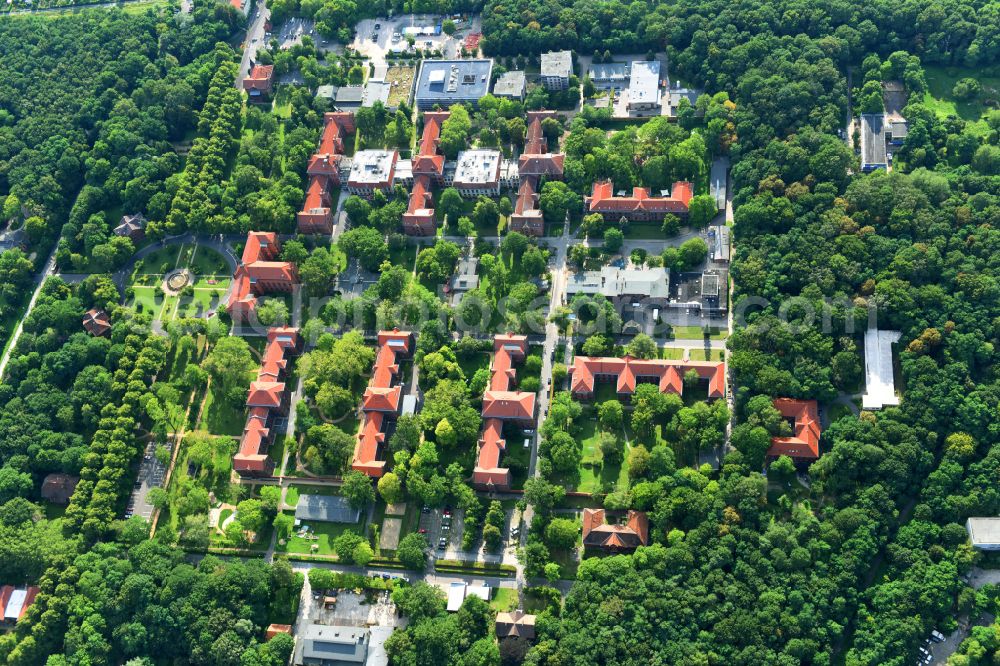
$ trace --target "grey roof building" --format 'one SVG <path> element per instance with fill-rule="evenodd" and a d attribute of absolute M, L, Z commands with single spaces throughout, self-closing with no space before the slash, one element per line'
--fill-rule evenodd
<path fill-rule="evenodd" d="M 359 109 L 362 104 L 364 93 L 364 88 L 360 86 L 348 86 L 338 88 L 334 102 L 336 109 L 344 111 L 353 111 Z"/>
<path fill-rule="evenodd" d="M 388 101 L 391 89 L 391 84 L 383 80 L 369 80 L 366 84 L 363 90 L 362 107 L 370 107 L 374 105 L 376 101 L 381 102 L 384 106 L 388 106 Z"/>
<path fill-rule="evenodd" d="M 303 494 L 299 498 L 294 517 L 299 520 L 346 523 L 357 523 L 360 517 L 360 511 L 351 507 L 347 499 L 341 496 L 334 496 Z"/>
<path fill-rule="evenodd" d="M 630 67 L 628 63 L 620 62 L 612 62 L 610 63 L 593 63 L 588 71 L 588 76 L 595 86 L 603 88 L 616 87 L 624 86 L 628 82 L 630 71 Z"/>
<path fill-rule="evenodd" d="M 295 656 L 295 664 L 302 666 L 350 666 L 366 663 L 369 644 L 369 631 L 361 627 L 337 626 L 328 626 L 312 624 L 307 626 L 299 638 L 301 645 Z"/>
<path fill-rule="evenodd" d="M 477 59 L 473 60 L 422 60 L 416 85 L 414 99 L 418 109 L 424 111 L 432 109 L 437 105 L 445 109 L 455 103 L 469 103 L 475 106 L 481 98 L 489 92 L 493 63 L 493 59 Z"/>
<path fill-rule="evenodd" d="M 866 172 L 881 168 L 884 169 L 888 167 L 885 131 L 885 118 L 883 114 L 861 114 L 860 138 L 861 146 L 861 169 Z"/>
<path fill-rule="evenodd" d="M 526 81 L 525 72 L 518 70 L 506 72 L 500 76 L 494 85 L 493 96 L 520 100 L 518 101 L 523 101 L 525 97 L 526 87 Z"/>
<path fill-rule="evenodd" d="M 572 51 L 562 51 L 543 53 L 540 59 L 540 78 L 543 85 L 550 90 L 559 90 L 567 88 L 569 83 L 569 78 L 572 74 Z"/>
<path fill-rule="evenodd" d="M 335 100 L 339 90 L 339 86 L 327 85 L 318 86 L 315 96 L 317 98 L 327 99 L 331 101 Z"/>

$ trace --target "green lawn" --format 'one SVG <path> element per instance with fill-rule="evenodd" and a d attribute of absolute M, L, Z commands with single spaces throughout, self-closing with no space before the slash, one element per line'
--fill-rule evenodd
<path fill-rule="evenodd" d="M 201 421 L 198 428 L 217 435 L 227 435 L 238 437 L 242 434 L 245 423 L 245 410 L 242 405 L 235 406 L 229 404 L 225 401 L 219 400 L 210 387 L 207 395 Z"/>
<path fill-rule="evenodd" d="M 704 332 L 701 326 L 676 326 L 672 328 L 674 339 L 693 340 L 699 340 L 704 339 Z M 715 340 L 725 340 L 728 336 L 728 331 L 711 327 L 709 338 Z"/>
<path fill-rule="evenodd" d="M 623 231 L 625 239 L 644 240 L 663 240 L 667 236 L 663 233 L 662 224 L 643 222 L 633 222 Z"/>
<path fill-rule="evenodd" d="M 689 352 L 689 358 L 693 361 L 720 361 L 724 360 L 724 351 L 717 349 L 710 349 L 706 351 L 705 349 L 691 349 Z"/>
<path fill-rule="evenodd" d="M 508 612 L 516 609 L 518 604 L 518 594 L 516 588 L 509 588 L 501 587 L 497 588 L 492 600 L 490 602 L 490 607 L 499 612 Z"/>
<path fill-rule="evenodd" d="M 336 538 L 345 532 L 352 531 L 364 536 L 362 526 L 338 523 L 332 523 L 313 521 L 304 521 L 303 525 L 308 525 L 310 533 L 319 538 L 314 540 L 297 536 L 297 530 L 293 529 L 293 533 L 284 546 L 278 545 L 277 550 L 289 553 L 302 554 L 312 554 L 312 545 L 317 543 L 318 547 L 314 554 L 323 555 L 334 555 L 333 543 Z M 294 511 L 287 511 L 283 512 L 294 516 Z"/>
<path fill-rule="evenodd" d="M 957 116 L 966 120 L 975 121 L 982 117 L 988 107 L 983 102 L 1000 99 L 1000 78 L 996 70 L 933 66 L 927 66 L 924 68 L 929 89 L 924 98 L 923 103 L 940 117 Z M 957 100 L 952 92 L 956 82 L 963 78 L 975 78 L 980 84 L 983 90 L 976 98 L 968 100 Z"/>
<path fill-rule="evenodd" d="M 669 347 L 662 347 L 660 353 L 660 357 L 665 360 L 682 360 L 684 356 L 684 349 Z"/>
<path fill-rule="evenodd" d="M 628 487 L 627 445 L 625 453 L 625 461 L 621 464 L 605 464 L 599 447 L 601 431 L 595 419 L 586 419 L 582 421 L 582 430 L 579 436 L 582 448 L 579 483 L 575 489 L 580 492 L 590 492 L 601 491 L 603 487 L 610 484 L 619 489 Z M 618 433 L 619 437 L 623 437 L 623 433 Z"/>

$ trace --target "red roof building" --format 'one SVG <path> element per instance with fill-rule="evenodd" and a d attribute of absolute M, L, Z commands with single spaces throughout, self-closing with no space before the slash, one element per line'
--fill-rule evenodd
<path fill-rule="evenodd" d="M 793 434 L 788 437 L 773 437 L 771 446 L 767 452 L 767 458 L 773 459 L 785 454 L 797 462 L 813 461 L 819 457 L 819 441 L 821 432 L 818 414 L 818 406 L 816 400 L 800 400 L 785 398 L 777 398 L 772 403 L 785 419 L 793 420 Z"/>
<path fill-rule="evenodd" d="M 407 210 L 402 217 L 403 230 L 407 235 L 424 236 L 433 235 L 437 229 L 432 202 L 431 188 L 433 184 L 440 184 L 443 177 L 445 158 L 439 151 L 439 140 L 442 123 L 451 115 L 449 111 L 428 112 L 423 115 L 424 125 L 419 150 L 412 162 L 413 185 L 411 191 Z"/>
<path fill-rule="evenodd" d="M 280 251 L 280 244 L 275 232 L 249 232 L 241 261 L 234 274 L 234 283 L 228 299 L 227 310 L 235 323 L 246 323 L 256 309 L 259 296 L 271 293 L 290 293 L 298 282 L 297 268 L 290 262 L 276 261 Z"/>
<path fill-rule="evenodd" d="M 508 334 L 495 336 L 490 383 L 483 396 L 482 413 L 484 420 L 484 428 L 479 441 L 477 461 L 473 474 L 473 484 L 480 488 L 505 490 L 510 488 L 510 469 L 499 466 L 501 454 L 507 446 L 502 433 L 504 421 L 513 421 L 522 426 L 532 426 L 535 420 L 535 393 L 510 390 L 517 376 L 513 365 L 526 357 L 528 345 L 526 336 Z"/>
<path fill-rule="evenodd" d="M 648 545 L 648 519 L 645 513 L 640 511 L 629 510 L 627 514 L 627 520 L 625 525 L 610 525 L 606 523 L 605 510 L 599 509 L 585 508 L 582 514 L 582 539 L 584 547 L 593 547 L 615 552 L 623 552 L 635 550 L 639 546 Z"/>
<path fill-rule="evenodd" d="M 542 121 L 556 116 L 555 112 L 541 110 L 528 112 L 528 123 L 524 149 L 519 158 L 519 173 L 522 177 L 527 175 L 546 176 L 551 178 L 562 179 L 564 170 L 565 155 L 560 153 L 556 154 L 548 152 L 548 146 L 542 130 Z"/>
<path fill-rule="evenodd" d="M 619 397 L 627 397 L 633 394 L 638 383 L 656 383 L 662 393 L 683 394 L 683 374 L 693 369 L 700 378 L 708 381 L 708 398 L 719 398 L 724 396 L 726 387 L 725 366 L 723 362 L 668 360 L 646 360 L 629 357 L 594 357 L 576 356 L 570 371 L 572 375 L 571 390 L 575 397 L 589 399 L 593 397 L 596 381 L 615 381 Z"/>
<path fill-rule="evenodd" d="M 396 330 L 378 333 L 378 348 L 371 378 L 362 400 L 363 420 L 358 434 L 353 457 L 352 468 L 374 478 L 380 478 L 385 472 L 384 446 L 388 419 L 394 419 L 399 412 L 402 394 L 402 388 L 399 382 L 399 358 L 409 356 L 413 349 L 413 333 Z"/>
<path fill-rule="evenodd" d="M 340 184 L 340 160 L 344 150 L 344 137 L 355 130 L 354 114 L 349 112 L 333 112 L 324 114 L 324 126 L 318 149 L 311 158 L 307 168 L 307 173 L 311 178 L 302 210 L 297 214 L 298 232 L 306 234 L 318 233 L 329 235 L 333 229 L 333 215 L 331 209 L 335 203 L 331 194 L 332 190 Z"/>
<path fill-rule="evenodd" d="M 541 212 L 538 208 L 538 177 L 533 175 L 521 176 L 518 192 L 518 196 L 515 202 L 514 210 L 510 218 L 510 230 L 533 236 L 542 236 L 544 232 L 544 220 Z"/>
<path fill-rule="evenodd" d="M 288 358 L 300 354 L 302 347 L 302 341 L 297 328 L 275 327 L 268 331 L 267 342 L 256 380 L 251 383 L 247 401 L 248 415 L 238 450 L 233 460 L 233 470 L 242 476 L 268 476 L 272 474 L 274 465 L 266 454 L 275 434 L 273 427 L 274 420 L 287 414 L 289 405 L 289 396 L 285 380 L 288 367 Z"/>
<path fill-rule="evenodd" d="M 670 213 L 685 217 L 688 212 L 688 204 L 693 195 L 693 186 L 690 182 L 682 181 L 675 182 L 668 197 L 653 197 L 647 188 L 633 188 L 632 196 L 614 196 L 612 181 L 606 180 L 594 183 L 592 196 L 585 197 L 585 208 L 588 213 L 601 213 L 607 220 L 616 222 L 623 217 L 630 221 L 661 221 L 664 215 Z"/>
<path fill-rule="evenodd" d="M 108 314 L 103 310 L 95 308 L 86 312 L 82 321 L 83 328 L 92 335 L 98 337 L 106 335 L 111 331 L 111 323 Z"/>
<path fill-rule="evenodd" d="M 269 100 L 272 91 L 273 69 L 273 65 L 263 65 L 257 64 L 252 67 L 247 77 L 243 78 L 243 88 L 248 93 L 250 102 L 264 102 Z"/>
<path fill-rule="evenodd" d="M 4 625 L 9 626 L 15 624 L 25 616 L 27 611 L 34 602 L 41 589 L 37 586 L 17 587 L 10 585 L 2 585 L 0 589 L 0 621 Z"/>
<path fill-rule="evenodd" d="M 510 218 L 510 230 L 534 236 L 542 236 L 544 232 L 544 223 L 541 211 L 537 209 L 540 184 L 540 177 L 563 179 L 565 155 L 548 152 L 547 142 L 542 131 L 542 120 L 556 116 L 553 111 L 530 111 L 528 115 L 528 124 L 524 150 L 519 158 L 518 167 L 520 183 L 513 213 Z"/>
<path fill-rule="evenodd" d="M 269 641 L 277 635 L 280 634 L 285 634 L 292 635 L 292 626 L 287 624 L 278 624 L 272 623 L 266 628 L 265 641 Z"/>

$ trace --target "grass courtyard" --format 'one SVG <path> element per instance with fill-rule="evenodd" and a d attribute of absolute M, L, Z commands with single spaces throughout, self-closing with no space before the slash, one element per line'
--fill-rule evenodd
<path fill-rule="evenodd" d="M 996 68 L 975 69 L 967 68 L 935 66 L 925 66 L 925 73 L 929 89 L 922 103 L 942 118 L 956 116 L 969 121 L 979 120 L 989 108 L 986 103 L 992 100 L 995 109 L 1000 96 L 1000 71 Z M 956 82 L 964 78 L 972 78 L 978 81 L 982 89 L 979 95 L 967 100 L 958 100 L 952 92 Z"/>

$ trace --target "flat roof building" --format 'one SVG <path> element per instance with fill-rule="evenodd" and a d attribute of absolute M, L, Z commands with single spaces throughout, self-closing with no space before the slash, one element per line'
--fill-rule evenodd
<path fill-rule="evenodd" d="M 300 646 L 295 655 L 295 664 L 302 666 L 350 666 L 366 663 L 369 644 L 369 631 L 362 627 L 340 626 L 330 626 L 309 624 L 300 636 Z"/>
<path fill-rule="evenodd" d="M 866 172 L 881 168 L 887 168 L 888 163 L 885 134 L 885 120 L 883 114 L 861 114 L 860 138 L 861 146 L 861 169 Z"/>
<path fill-rule="evenodd" d="M 622 87 L 628 82 L 630 73 L 630 67 L 628 63 L 620 62 L 611 62 L 609 63 L 593 63 L 588 70 L 588 76 L 596 87 L 603 88 L 618 87 Z"/>
<path fill-rule="evenodd" d="M 576 294 L 595 295 L 600 294 L 609 298 L 634 297 L 665 299 L 669 298 L 669 271 L 661 267 L 637 269 L 633 268 L 618 268 L 614 266 L 605 266 L 599 271 L 586 271 L 578 273 L 571 277 L 567 285 L 567 294 L 571 297 Z"/>
<path fill-rule="evenodd" d="M 634 61 L 631 66 L 627 99 L 627 107 L 629 111 L 647 110 L 658 109 L 661 105 L 659 85 L 660 81 L 660 61 L 655 60 L 651 61 Z"/>
<path fill-rule="evenodd" d="M 381 102 L 384 106 L 388 107 L 388 101 L 391 90 L 391 84 L 383 80 L 369 80 L 363 88 L 362 101 L 362 107 L 370 107 L 374 106 L 375 102 Z"/>
<path fill-rule="evenodd" d="M 489 92 L 493 63 L 493 59 L 477 59 L 473 60 L 422 60 L 416 85 L 414 98 L 417 108 L 422 111 L 431 110 L 438 104 L 444 110 L 456 103 L 467 103 L 477 106 L 478 100 Z"/>
<path fill-rule="evenodd" d="M 526 77 L 523 71 L 516 70 L 514 71 L 506 72 L 499 77 L 494 85 L 493 95 L 497 97 L 515 99 L 519 101 L 523 101 L 525 97 L 526 87 Z"/>
<path fill-rule="evenodd" d="M 901 336 L 901 332 L 870 328 L 865 333 L 865 354 L 866 391 L 862 398 L 862 405 L 864 409 L 878 410 L 887 405 L 899 405 L 899 399 L 895 392 L 894 381 L 894 373 L 892 353 L 892 344 L 898 342 Z"/>
<path fill-rule="evenodd" d="M 350 193 L 366 197 L 370 197 L 377 189 L 386 192 L 393 186 L 395 172 L 395 165 L 398 158 L 398 152 L 394 150 L 361 150 L 354 155 L 347 184 L 347 188 Z"/>
<path fill-rule="evenodd" d="M 364 88 L 361 86 L 347 86 L 339 88 L 336 92 L 334 100 L 334 104 L 337 109 L 341 111 L 355 111 L 362 106 L 364 95 Z"/>
<path fill-rule="evenodd" d="M 569 79 L 572 74 L 572 53 L 568 50 L 543 53 L 540 58 L 540 81 L 548 90 L 562 90 L 567 88 L 569 84 Z"/>
<path fill-rule="evenodd" d="M 1000 550 L 1000 517 L 968 517 L 966 524 L 967 530 L 972 547 L 979 550 L 985 550 L 989 551 Z"/>
<path fill-rule="evenodd" d="M 461 151 L 457 158 L 455 169 L 451 184 L 463 197 L 472 198 L 482 195 L 493 196 L 499 195 L 501 175 L 501 154 L 498 150 L 482 149 Z"/>

